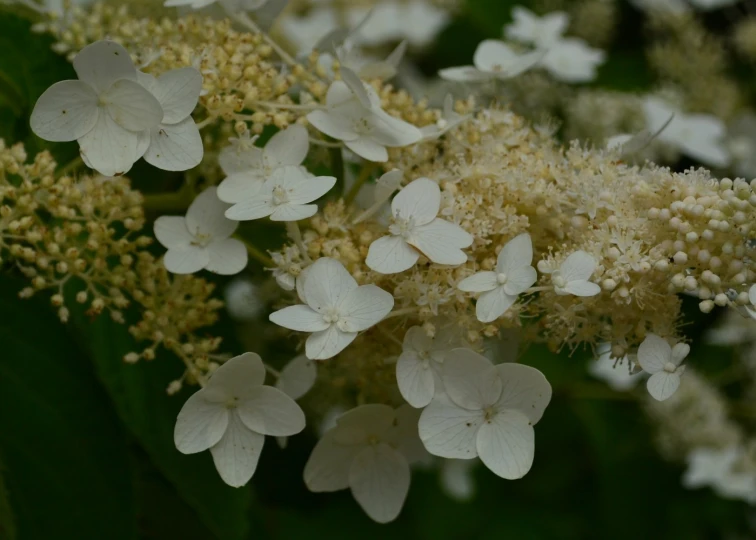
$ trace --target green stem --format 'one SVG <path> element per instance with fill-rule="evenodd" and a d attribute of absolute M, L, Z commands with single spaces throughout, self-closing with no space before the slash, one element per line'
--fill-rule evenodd
<path fill-rule="evenodd" d="M 66 176 L 70 173 L 85 165 L 81 156 L 77 156 L 77 157 L 68 163 L 59 168 L 57 172 L 56 171 L 56 176 L 59 178 Z"/>
<path fill-rule="evenodd" d="M 331 168 L 333 176 L 337 179 L 335 187 L 340 195 L 343 195 L 345 180 L 343 154 L 342 147 L 337 148 L 331 148 L 329 151 L 331 162 Z"/>
<path fill-rule="evenodd" d="M 177 192 L 173 192 L 150 194 L 143 194 L 144 201 L 143 205 L 146 210 L 156 212 L 170 212 L 185 211 L 191 203 L 192 199 L 187 189 L 183 188 Z"/>
<path fill-rule="evenodd" d="M 348 205 L 352 203 L 358 194 L 363 185 L 367 182 L 378 165 L 375 163 L 369 162 L 364 165 L 358 177 L 344 198 L 345 203 Z"/>
<path fill-rule="evenodd" d="M 273 260 L 269 256 L 259 249 L 246 239 L 238 235 L 233 236 L 242 242 L 243 242 L 245 246 L 250 257 L 251 257 L 259 262 L 263 265 L 269 267 L 274 267 L 276 266 Z"/>

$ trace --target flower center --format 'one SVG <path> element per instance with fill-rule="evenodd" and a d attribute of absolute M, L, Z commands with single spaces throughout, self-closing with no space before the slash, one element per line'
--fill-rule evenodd
<path fill-rule="evenodd" d="M 284 187 L 280 186 L 274 187 L 272 192 L 273 202 L 276 205 L 281 205 L 289 202 L 289 193 Z"/>
<path fill-rule="evenodd" d="M 668 373 L 674 373 L 676 370 L 676 365 L 671 362 L 667 362 L 664 366 L 664 371 Z"/>
<path fill-rule="evenodd" d="M 552 280 L 553 284 L 557 287 L 562 288 L 566 285 L 566 280 L 562 277 L 559 275 L 553 275 Z"/>
<path fill-rule="evenodd" d="M 393 219 L 393 221 L 389 227 L 389 230 L 391 234 L 396 236 L 400 236 L 405 239 L 408 239 L 411 233 L 414 228 L 414 218 L 410 217 L 405 219 L 397 215 Z"/>
<path fill-rule="evenodd" d="M 361 135 L 365 135 L 370 134 L 372 130 L 367 116 L 363 116 L 358 118 L 354 119 L 352 125 L 355 132 Z"/>
<path fill-rule="evenodd" d="M 323 312 L 323 318 L 327 323 L 332 324 L 338 322 L 341 318 L 340 314 L 336 308 L 329 308 Z"/>
<path fill-rule="evenodd" d="M 232 397 L 227 398 L 224 404 L 227 409 L 235 409 L 238 405 L 238 398 L 234 396 L 230 396 Z"/>
<path fill-rule="evenodd" d="M 205 233 L 195 233 L 194 239 L 191 243 L 191 245 L 199 247 L 205 247 L 211 243 L 212 239 L 212 235 Z"/>
<path fill-rule="evenodd" d="M 508 279 L 508 278 L 507 274 L 503 273 L 499 273 L 497 276 L 497 281 L 499 285 L 503 285 L 507 283 Z"/>
<path fill-rule="evenodd" d="M 484 418 L 486 422 L 491 423 L 491 422 L 495 416 L 496 416 L 497 412 L 493 406 L 488 406 L 490 407 L 487 407 L 483 410 L 484 414 Z"/>

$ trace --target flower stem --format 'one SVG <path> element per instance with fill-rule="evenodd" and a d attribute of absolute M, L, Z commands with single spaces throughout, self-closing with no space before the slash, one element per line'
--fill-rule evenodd
<path fill-rule="evenodd" d="M 312 261 L 309 255 L 306 247 L 303 240 L 299 226 L 297 222 L 287 222 L 286 225 L 287 233 L 291 239 L 295 242 L 306 263 L 311 263 Z"/>
<path fill-rule="evenodd" d="M 58 169 L 56 173 L 57 178 L 61 178 L 65 176 L 79 168 L 84 165 L 83 159 L 79 156 L 78 156 L 72 160 Z"/>
<path fill-rule="evenodd" d="M 234 19 L 252 32 L 260 35 L 265 42 L 272 48 L 285 63 L 292 67 L 298 65 L 298 62 L 288 53 L 281 47 L 265 32 L 245 13 L 242 12 L 235 15 Z"/>
<path fill-rule="evenodd" d="M 415 307 L 411 307 L 409 308 L 405 308 L 393 311 L 388 314 L 384 317 L 384 321 L 390 318 L 407 315 L 416 313 L 419 309 Z"/>
<path fill-rule="evenodd" d="M 345 172 L 344 167 L 343 152 L 341 147 L 336 148 L 331 148 L 329 151 L 331 162 L 331 169 L 333 176 L 335 176 L 337 180 L 335 186 L 339 194 L 343 195 L 345 184 Z"/>
<path fill-rule="evenodd" d="M 270 267 L 275 267 L 275 264 L 273 260 L 261 250 L 259 249 L 246 239 L 239 235 L 234 235 L 234 237 L 241 241 L 245 246 L 250 257 L 254 258 L 256 260 L 265 266 Z"/>
<path fill-rule="evenodd" d="M 363 185 L 367 182 L 373 172 L 377 167 L 377 163 L 368 162 L 363 167 L 358 177 L 344 198 L 345 203 L 348 205 L 352 203 L 358 194 Z"/>

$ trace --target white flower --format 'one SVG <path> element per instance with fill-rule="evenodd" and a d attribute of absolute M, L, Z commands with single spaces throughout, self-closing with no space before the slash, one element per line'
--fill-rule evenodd
<path fill-rule="evenodd" d="M 200 132 L 191 115 L 196 106 L 202 90 L 203 77 L 199 71 L 192 66 L 168 71 L 157 78 L 141 72 L 137 72 L 138 82 L 157 99 L 163 110 L 162 122 L 150 130 L 150 144 L 144 155 L 145 161 L 158 168 L 171 171 L 183 171 L 195 167 L 202 161 L 204 149 Z"/>
<path fill-rule="evenodd" d="M 366 263 L 372 270 L 385 274 L 397 273 L 407 270 L 417 262 L 421 253 L 434 263 L 450 265 L 460 265 L 468 259 L 462 249 L 472 245 L 474 238 L 458 225 L 436 217 L 440 209 L 441 197 L 440 189 L 436 183 L 426 178 L 419 178 L 410 183 L 395 196 L 392 202 L 392 223 L 389 228 L 390 235 L 375 240 L 369 247 Z"/>
<path fill-rule="evenodd" d="M 370 518 L 380 523 L 387 523 L 394 520 L 400 512 L 409 490 L 410 480 L 410 463 L 418 460 L 417 412 L 407 405 L 396 410 L 384 404 L 368 404 L 352 409 L 337 419 L 336 426 L 325 433 L 314 449 L 304 469 L 304 479 L 307 486 L 312 492 L 331 492 L 349 488 L 353 496 Z"/>
<path fill-rule="evenodd" d="M 611 343 L 602 343 L 597 346 L 598 357 L 589 361 L 588 371 L 595 378 L 605 381 L 609 387 L 616 391 L 627 391 L 635 387 L 642 377 L 641 374 L 633 371 L 633 363 L 627 355 L 621 359 L 615 359 L 611 357 L 612 351 Z"/>
<path fill-rule="evenodd" d="M 744 306 L 745 310 L 751 318 L 756 319 L 756 283 L 750 287 L 749 291 L 748 296 L 751 306 Z"/>
<path fill-rule="evenodd" d="M 508 39 L 531 44 L 537 47 L 548 48 L 560 41 L 569 23 L 569 18 L 567 14 L 561 11 L 549 13 L 540 18 L 531 11 L 521 6 L 515 6 L 512 11 L 513 22 L 505 27 L 505 34 Z"/>
<path fill-rule="evenodd" d="M 216 3 L 220 4 L 228 13 L 237 13 L 243 11 L 252 11 L 257 10 L 265 6 L 270 0 L 165 0 L 164 7 L 189 7 L 196 10 L 201 9 Z"/>
<path fill-rule="evenodd" d="M 279 377 L 276 382 L 276 387 L 293 399 L 297 400 L 306 394 L 313 386 L 317 377 L 317 370 L 316 363 L 308 358 L 304 355 L 300 355 L 291 360 L 281 371 Z"/>
<path fill-rule="evenodd" d="M 274 134 L 262 150 L 253 144 L 257 137 L 251 138 L 247 132 L 243 138 L 231 142 L 233 144 L 222 151 L 220 162 L 227 176 L 218 186 L 218 197 L 225 202 L 236 204 L 251 199 L 261 190 L 265 182 L 281 169 L 287 169 L 292 175 L 297 168 L 303 177 L 309 174 L 301 165 L 305 159 L 309 150 L 309 139 L 307 129 L 296 124 Z"/>
<path fill-rule="evenodd" d="M 137 72 L 127 51 L 121 46 L 111 41 L 98 41 L 84 48 L 76 55 L 73 64 L 79 79 L 58 82 L 45 91 L 37 102 L 31 116 L 31 128 L 42 139 L 58 142 L 77 140 L 85 163 L 106 177 L 125 174 L 138 159 L 143 156 L 149 145 L 149 131 L 160 123 L 163 117 L 163 110 L 158 100 L 137 82 Z"/>
<path fill-rule="evenodd" d="M 689 354 L 690 346 L 683 343 L 678 343 L 673 347 L 664 339 L 654 334 L 649 334 L 640 345 L 638 351 L 638 362 L 645 372 L 652 374 L 647 383 L 648 391 L 653 398 L 659 401 L 665 400 L 674 394 L 680 385 L 680 377 L 684 371 L 685 367 L 680 365 L 684 358 Z"/>
<path fill-rule="evenodd" d="M 444 79 L 459 82 L 480 82 L 492 80 L 505 80 L 517 76 L 535 66 L 543 56 L 542 51 L 534 51 L 523 53 L 518 53 L 504 42 L 496 40 L 486 40 L 478 45 L 473 58 L 474 65 L 448 68 L 439 71 L 439 75 Z"/>
<path fill-rule="evenodd" d="M 756 115 L 752 114 L 742 113 L 734 120 L 729 127 L 726 145 L 733 162 L 733 169 L 736 174 L 742 177 L 749 178 L 756 176 Z"/>
<path fill-rule="evenodd" d="M 589 281 L 596 268 L 597 264 L 594 258 L 589 254 L 583 251 L 576 251 L 566 258 L 558 270 L 554 271 L 544 264 L 544 261 L 539 262 L 538 269 L 543 273 L 551 274 L 551 278 L 556 294 L 561 295 L 572 295 L 585 297 L 594 296 L 600 293 L 600 287 L 596 284 Z"/>
<path fill-rule="evenodd" d="M 368 46 L 377 46 L 406 39 L 414 47 L 422 47 L 428 45 L 449 20 L 449 13 L 438 6 L 427 0 L 413 0 L 409 1 L 382 1 L 371 6 L 372 10 L 368 24 L 362 25 L 354 39 L 360 44 Z M 348 12 L 349 21 L 354 24 L 366 17 L 366 8 L 355 7 Z"/>
<path fill-rule="evenodd" d="M 704 11 L 717 9 L 728 6 L 732 6 L 738 2 L 738 0 L 689 0 L 689 2 L 699 9 Z"/>
<path fill-rule="evenodd" d="M 381 109 L 379 96 L 373 88 L 361 82 L 356 74 L 345 68 L 342 72 L 343 81 L 336 81 L 331 84 L 326 96 L 326 109 L 313 111 L 307 115 L 308 121 L 321 132 L 335 139 L 343 141 L 351 151 L 369 161 L 380 162 L 388 161 L 387 147 L 402 147 L 418 142 L 422 137 L 420 130 L 416 127 L 387 113 Z"/>
<path fill-rule="evenodd" d="M 598 66 L 604 62 L 606 58 L 604 51 L 590 47 L 582 40 L 575 38 L 564 38 L 550 47 L 543 56 L 538 65 L 546 70 L 556 79 L 564 82 L 573 83 L 590 82 L 596 78 Z"/>
<path fill-rule="evenodd" d="M 226 211 L 226 217 L 238 221 L 253 220 L 269 216 L 274 221 L 297 221 L 311 217 L 316 213 L 318 208 L 316 204 L 309 204 L 327 193 L 336 183 L 336 177 L 313 177 L 299 167 L 289 166 L 277 168 L 269 177 L 258 192 L 248 199 L 234 205 Z"/>
<path fill-rule="evenodd" d="M 175 216 L 161 216 L 154 223 L 154 233 L 159 242 L 168 249 L 164 259 L 165 269 L 178 274 L 190 274 L 203 269 L 223 275 L 231 275 L 239 273 L 246 267 L 248 259 L 246 248 L 242 242 L 231 237 L 239 223 L 226 218 L 223 214 L 229 206 L 217 198 L 215 187 L 210 187 L 198 195 L 189 208 L 185 217 Z"/>
<path fill-rule="evenodd" d="M 708 165 L 718 167 L 726 167 L 729 163 L 731 158 L 724 144 L 726 129 L 724 123 L 718 118 L 712 115 L 704 114 L 687 114 L 671 106 L 663 100 L 654 96 L 650 96 L 643 100 L 643 106 L 646 122 L 650 131 L 655 133 L 673 114 L 674 117 L 658 136 L 659 141 L 669 144 L 683 153 Z"/>
<path fill-rule="evenodd" d="M 225 287 L 224 294 L 224 298 L 227 310 L 232 318 L 241 321 L 252 320 L 256 318 L 264 308 L 265 304 L 260 297 L 260 291 L 249 279 L 235 278 Z"/>
<path fill-rule="evenodd" d="M 442 377 L 446 394 L 437 394 L 433 401 L 423 410 L 419 423 L 419 434 L 426 448 L 431 454 L 446 458 L 471 459 L 479 456 L 485 465 L 498 476 L 508 479 L 522 478 L 531 468 L 534 455 L 534 425 L 539 421 L 552 395 L 551 387 L 543 375 L 536 368 L 514 363 L 493 365 L 484 357 L 468 349 L 456 349 L 445 358 Z"/>
<path fill-rule="evenodd" d="M 486 323 L 494 321 L 501 316 L 516 302 L 518 295 L 523 293 L 537 281 L 537 272 L 531 265 L 533 257 L 531 238 L 528 233 L 523 233 L 508 242 L 501 250 L 498 256 L 496 270 L 480 272 L 466 278 L 457 285 L 461 291 L 481 293 L 476 304 L 476 315 L 479 321 Z"/>
<path fill-rule="evenodd" d="M 444 100 L 442 117 L 436 123 L 420 128 L 425 140 L 432 140 L 441 136 L 459 125 L 468 119 L 470 115 L 459 115 L 454 109 L 454 100 L 451 94 L 447 94 Z"/>
<path fill-rule="evenodd" d="M 719 496 L 729 499 L 740 499 L 752 504 L 756 503 L 756 473 L 750 470 L 738 470 L 737 464 L 744 456 L 743 448 L 735 446 L 718 449 L 702 447 L 693 449 L 687 456 L 688 467 L 683 476 L 682 482 L 685 487 L 692 489 L 707 486 L 711 487 Z"/>
<path fill-rule="evenodd" d="M 462 502 L 472 500 L 475 491 L 474 478 L 472 472 L 472 468 L 477 464 L 477 460 L 471 459 L 443 459 L 440 470 L 440 480 L 442 489 L 449 497 Z"/>
<path fill-rule="evenodd" d="M 396 372 L 398 387 L 402 396 L 412 406 L 418 408 L 424 407 L 430 403 L 437 391 L 441 391 L 442 387 L 440 376 L 445 355 L 454 349 L 465 346 L 461 336 L 450 324 L 436 324 L 435 336 L 431 337 L 421 326 L 410 327 L 405 334 L 402 352 L 396 363 Z"/>
<path fill-rule="evenodd" d="M 391 311 L 394 301 L 392 295 L 374 285 L 358 286 L 354 279 L 339 261 L 328 258 L 320 258 L 309 267 L 303 287 L 306 305 L 298 305 L 287 307 L 271 314 L 269 319 L 276 324 L 296 331 L 313 332 L 306 342 L 306 354 L 308 358 L 321 360 L 330 358 L 336 355 L 352 342 L 360 332 L 366 330 L 380 321 Z"/>
<path fill-rule="evenodd" d="M 245 485 L 254 474 L 266 435 L 279 436 L 289 436 L 300 432 L 305 426 L 304 414 L 295 401 L 279 390 L 268 386 L 264 386 L 265 368 L 259 356 L 253 353 L 246 353 L 229 360 L 213 373 L 206 386 L 190 397 L 179 413 L 174 433 L 174 439 L 177 449 L 184 454 L 191 454 L 210 449 L 216 467 L 223 481 L 236 488 Z"/>

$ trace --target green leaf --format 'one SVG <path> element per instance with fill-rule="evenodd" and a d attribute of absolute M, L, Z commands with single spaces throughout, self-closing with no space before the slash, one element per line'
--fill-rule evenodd
<path fill-rule="evenodd" d="M 249 530 L 251 494 L 248 489 L 234 489 L 223 483 L 216 471 L 208 452 L 189 456 L 180 454 L 174 446 L 173 433 L 176 418 L 181 407 L 193 390 L 185 390 L 178 395 L 170 397 L 166 393 L 167 384 L 181 375 L 184 365 L 169 353 L 161 352 L 155 361 L 130 365 L 123 362 L 124 354 L 139 349 L 125 326 L 113 322 L 105 315 L 91 321 L 80 313 L 73 313 L 73 318 L 92 355 L 97 373 L 108 391 L 121 418 L 158 469 L 173 485 L 182 498 L 195 510 L 206 527 L 220 540 L 243 539 Z"/>
<path fill-rule="evenodd" d="M 16 294 L 22 285 L 5 275 L 0 283 L 0 303 L 6 315 L 0 328 L 0 340 L 3 350 L 0 362 L 0 451 L 5 467 L 4 478 L 16 520 L 17 539 L 74 538 L 78 540 L 131 540 L 137 538 L 133 488 L 130 477 L 128 456 L 117 418 L 83 354 L 54 315 L 48 303 L 42 300 L 20 300 Z"/>

